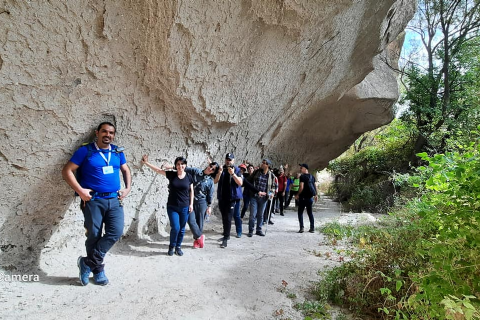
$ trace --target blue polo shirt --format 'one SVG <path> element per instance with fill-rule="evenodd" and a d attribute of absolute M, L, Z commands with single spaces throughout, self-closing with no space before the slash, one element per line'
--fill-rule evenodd
<path fill-rule="evenodd" d="M 91 189 L 100 193 L 115 192 L 121 189 L 120 176 L 120 166 L 126 163 L 126 159 L 123 152 L 111 152 L 111 155 L 109 165 L 113 167 L 113 172 L 108 174 L 104 174 L 103 167 L 107 166 L 105 159 L 100 154 L 101 151 L 107 160 L 108 159 L 109 151 L 108 149 L 101 149 L 98 152 L 92 142 L 89 146 L 82 146 L 74 153 L 70 160 L 70 161 L 79 166 L 77 170 L 77 179 L 82 188 Z M 117 146 L 111 145 L 113 151 Z"/>

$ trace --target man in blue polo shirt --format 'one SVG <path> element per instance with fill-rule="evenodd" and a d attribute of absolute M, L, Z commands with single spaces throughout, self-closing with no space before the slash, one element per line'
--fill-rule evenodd
<path fill-rule="evenodd" d="M 108 279 L 105 275 L 103 261 L 106 254 L 109 250 L 120 238 L 123 232 L 124 224 L 124 215 L 122 201 L 128 194 L 131 188 L 131 174 L 122 151 L 112 144 L 116 131 L 115 126 L 108 122 L 102 122 L 95 132 L 96 142 L 80 147 L 73 155 L 62 171 L 62 175 L 65 180 L 81 199 L 80 207 L 84 215 L 84 223 L 87 239 L 85 243 L 87 256 L 78 258 L 77 262 L 80 272 L 79 277 L 82 285 L 88 285 L 90 273 L 93 273 L 95 283 L 99 285 L 108 285 Z M 125 188 L 121 190 L 120 171 L 123 177 Z M 102 237 L 103 227 L 105 231 Z"/>

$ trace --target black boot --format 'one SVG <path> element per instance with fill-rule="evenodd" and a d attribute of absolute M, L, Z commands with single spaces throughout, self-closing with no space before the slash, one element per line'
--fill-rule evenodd
<path fill-rule="evenodd" d="M 224 238 L 221 245 L 219 246 L 222 248 L 226 248 L 227 246 L 227 240 L 228 239 Z"/>

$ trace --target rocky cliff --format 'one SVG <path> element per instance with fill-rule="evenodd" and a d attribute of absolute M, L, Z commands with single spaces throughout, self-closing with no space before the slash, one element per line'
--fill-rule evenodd
<path fill-rule="evenodd" d="M 126 235 L 142 238 L 155 233 L 164 234 L 167 222 L 165 210 L 166 180 L 139 166 L 141 155 L 148 152 L 152 160 L 172 162 L 177 155 L 185 155 L 191 165 L 204 166 L 208 156 L 221 162 L 226 152 L 234 151 L 238 162 L 244 159 L 258 163 L 262 157 L 270 157 L 275 164 L 305 162 L 320 169 L 343 151 L 362 133 L 387 123 L 392 119 L 392 105 L 398 96 L 396 79 L 384 61 L 395 63 L 395 54 L 401 46 L 399 37 L 415 8 L 415 0 L 316 0 L 227 1 L 197 0 L 154 0 L 30 1 L 0 0 L 0 186 L 0 265 L 7 269 L 20 269 L 40 266 L 41 250 L 51 250 L 81 239 L 83 219 L 71 190 L 61 178 L 61 169 L 76 148 L 91 138 L 98 123 L 107 119 L 117 125 L 116 143 L 125 147 L 133 177 L 133 189 L 126 203 Z"/>

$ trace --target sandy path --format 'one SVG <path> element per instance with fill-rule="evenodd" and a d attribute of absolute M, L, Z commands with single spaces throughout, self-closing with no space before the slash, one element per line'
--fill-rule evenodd
<path fill-rule="evenodd" d="M 47 275 L 41 275 L 39 282 L 0 281 L 0 319 L 303 319 L 302 315 L 293 308 L 294 303 L 304 301 L 312 281 L 318 280 L 317 271 L 338 264 L 338 257 L 333 256 L 329 258 L 315 256 L 312 252 L 332 252 L 332 248 L 323 245 L 323 237 L 319 232 L 298 234 L 298 222 L 295 208 L 289 208 L 284 216 L 274 215 L 275 226 L 269 226 L 266 237 L 255 236 L 248 238 L 245 233 L 241 239 L 232 237 L 226 249 L 220 249 L 218 240 L 222 229 L 219 220 L 213 220 L 206 225 L 206 244 L 204 249 L 193 249 L 191 233 L 187 231 L 184 244 L 184 257 L 166 256 L 168 240 L 128 242 L 124 240 L 116 245 L 108 255 L 106 271 L 111 283 L 104 287 L 91 284 L 85 287 L 80 285 L 77 276 L 76 258 L 82 251 L 82 243 L 42 255 Z M 324 198 L 315 205 L 314 212 L 317 227 L 328 220 L 340 218 L 337 204 Z M 279 291 L 283 280 L 287 282 L 287 291 L 296 295 L 295 299 L 288 298 L 286 294 Z M 243 224 L 244 230 L 248 230 L 246 217 Z M 305 212 L 305 222 L 308 227 L 308 218 Z"/>

